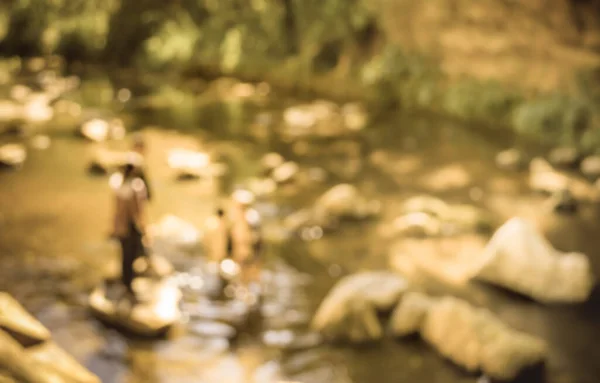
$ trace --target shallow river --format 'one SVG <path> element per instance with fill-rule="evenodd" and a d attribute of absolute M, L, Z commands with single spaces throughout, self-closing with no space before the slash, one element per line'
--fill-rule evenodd
<path fill-rule="evenodd" d="M 130 129 L 142 129 L 149 142 L 149 169 L 155 194 L 150 211 L 155 221 L 165 214 L 175 214 L 200 226 L 227 191 L 256 172 L 258 160 L 267 152 L 276 151 L 304 166 L 325 168 L 331 177 L 289 197 L 280 196 L 275 201 L 280 211 L 310 205 L 315 197 L 337 182 L 354 182 L 366 193 L 381 200 L 385 207 L 382 222 L 394 217 L 403 198 L 419 193 L 430 193 L 451 201 L 474 203 L 486 207 L 504 219 L 519 213 L 540 222 L 554 245 L 563 250 L 583 251 L 591 257 L 596 277 L 600 276 L 600 228 L 596 206 L 587 206 L 575 217 L 560 217 L 544 209 L 542 200 L 526 190 L 525 175 L 500 171 L 493 165 L 496 152 L 516 143 L 512 137 L 431 117 L 409 116 L 391 112 L 373 122 L 363 133 L 349 138 L 327 139 L 283 139 L 276 129 L 266 129 L 254 123 L 258 114 L 269 111 L 278 127 L 282 109 L 296 100 L 273 96 L 259 104 L 208 101 L 199 106 L 159 110 L 126 109 L 122 112 Z M 12 293 L 50 329 L 59 343 L 106 382 L 253 382 L 255 371 L 268 370 L 281 355 L 261 345 L 257 331 L 248 331 L 231 350 L 214 351 L 185 334 L 158 341 L 128 340 L 98 324 L 84 309 L 85 291 L 99 279 L 99 270 L 117 259 L 117 246 L 107 240 L 112 205 L 106 177 L 86 175 L 87 160 L 96 146 L 60 129 L 48 129 L 52 145 L 46 150 L 29 149 L 26 164 L 18 171 L 0 171 L 0 289 Z M 600 296 L 596 292 L 587 304 L 551 308 L 493 289 L 486 289 L 477 302 L 488 307 L 513 327 L 541 336 L 552 345 L 549 367 L 549 383 L 599 383 L 600 377 Z M 447 383 L 473 382 L 477 380 L 454 367 L 422 343 L 387 340 L 373 346 L 323 348 L 318 368 L 304 367 L 296 379 L 308 382 L 402 382 Z M 296 239 L 267 249 L 270 259 L 283 259 L 294 267 L 315 277 L 304 294 L 313 310 L 337 279 L 354 271 L 386 267 L 389 244 L 378 236 L 378 222 L 345 225 L 337 232 L 311 243 Z M 176 181 L 165 160 L 168 148 L 195 145 L 222 153 L 231 170 L 223 181 Z M 107 144 L 116 148 L 124 148 L 124 142 Z M 20 139 L 2 137 L 0 143 Z"/>

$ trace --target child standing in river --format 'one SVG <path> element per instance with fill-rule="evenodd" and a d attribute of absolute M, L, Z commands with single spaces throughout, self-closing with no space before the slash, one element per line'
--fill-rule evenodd
<path fill-rule="evenodd" d="M 231 229 L 231 239 L 232 249 L 230 249 L 231 256 L 240 266 L 240 280 L 246 287 L 259 282 L 262 263 L 260 258 L 262 247 L 262 238 L 260 230 L 261 222 L 260 215 L 252 206 L 254 202 L 254 196 L 251 192 L 244 190 L 238 190 L 232 194 Z"/>

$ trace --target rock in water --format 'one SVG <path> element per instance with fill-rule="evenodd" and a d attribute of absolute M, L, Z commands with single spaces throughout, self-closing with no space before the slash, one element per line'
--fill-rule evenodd
<path fill-rule="evenodd" d="M 23 347 L 16 341 L 7 334 L 0 330 L 0 371 L 7 371 L 10 377 L 14 378 L 17 382 L 34 383 L 44 383 L 63 382 L 57 374 L 49 373 L 39 368 L 32 359 L 26 355 Z"/>
<path fill-rule="evenodd" d="M 246 322 L 248 315 L 249 307 L 242 302 L 233 300 L 234 301 L 222 301 L 200 300 L 192 304 L 186 305 L 187 311 L 191 318 L 206 321 L 219 321 L 235 327 L 239 326 Z"/>
<path fill-rule="evenodd" d="M 530 165 L 529 186 L 533 191 L 549 194 L 553 194 L 568 189 L 576 199 L 587 201 L 597 201 L 599 197 L 598 193 L 585 179 L 555 169 L 545 160 L 541 158 L 535 158 Z M 581 166 L 583 167 L 587 158 Z"/>
<path fill-rule="evenodd" d="M 554 168 L 545 160 L 541 158 L 534 158 L 530 164 L 530 168 L 529 185 L 532 190 L 545 193 L 552 193 L 559 190 L 563 190 L 568 187 L 569 181 L 564 175 L 554 170 Z"/>
<path fill-rule="evenodd" d="M 0 147 L 0 166 L 15 167 L 20 167 L 25 162 L 27 155 L 26 149 L 23 145 L 17 144 L 7 144 Z"/>
<path fill-rule="evenodd" d="M 315 211 L 318 216 L 325 216 L 338 218 L 342 219 L 346 218 L 357 219 L 369 218 L 379 214 L 381 206 L 377 201 L 370 201 L 360 194 L 358 190 L 355 186 L 348 184 L 340 184 L 330 189 L 321 196 L 315 203 Z"/>
<path fill-rule="evenodd" d="M 105 174 L 118 170 L 121 166 L 125 165 L 130 158 L 131 158 L 138 163 L 143 163 L 144 161 L 142 157 L 136 153 L 132 153 L 106 150 L 102 149 L 95 152 L 88 166 L 88 170 L 91 172 Z"/>
<path fill-rule="evenodd" d="M 497 230 L 484 250 L 482 257 L 482 265 L 474 278 L 504 287 L 527 296 L 544 303 L 569 303 L 582 302 L 588 299 L 594 285 L 594 279 L 590 269 L 589 260 L 583 253 L 562 253 L 557 250 L 534 228 L 532 224 L 520 218 L 512 218 Z"/>
<path fill-rule="evenodd" d="M 180 320 L 181 316 L 179 305 L 181 298 L 181 291 L 166 279 L 157 281 L 139 277 L 134 279 L 133 284 L 136 295 L 140 297 L 140 302 L 134 303 L 125 299 L 113 299 L 111 292 L 115 286 L 100 286 L 91 293 L 88 302 L 92 313 L 104 321 L 116 327 L 123 328 L 132 333 L 142 336 L 160 336 Z"/>
<path fill-rule="evenodd" d="M 364 107 L 357 103 L 347 103 L 342 108 L 342 115 L 344 119 L 344 123 L 347 128 L 353 131 L 358 131 L 363 129 L 367 125 L 368 119 L 367 113 Z"/>
<path fill-rule="evenodd" d="M 263 333 L 262 339 L 264 344 L 268 346 L 280 349 L 293 350 L 312 348 L 320 345 L 322 339 L 318 333 L 310 332 L 302 332 L 285 329 L 283 330 L 270 330 Z"/>
<path fill-rule="evenodd" d="M 51 336 L 50 332 L 36 319 L 32 316 L 11 296 L 7 293 L 0 292 L 0 328 L 8 333 L 22 344 L 26 346 L 43 342 L 49 340 Z"/>
<path fill-rule="evenodd" d="M 51 341 L 33 347 L 25 348 L 7 334 L 0 330 L 0 381 L 2 381 L 2 373 L 7 372 L 10 378 L 9 382 L 30 383 L 100 383 L 99 379 L 82 366 L 63 350 Z"/>
<path fill-rule="evenodd" d="M 492 378 L 504 381 L 509 381 L 517 377 L 520 372 L 524 369 L 544 362 L 547 354 L 547 345 L 541 340 L 532 336 L 519 332 L 506 326 L 488 310 L 476 308 L 463 301 L 450 297 L 445 297 L 434 303 L 427 313 L 421 332 L 422 337 L 440 353 L 457 364 L 472 372 L 480 370 Z"/>
<path fill-rule="evenodd" d="M 477 207 L 466 204 L 457 204 L 451 205 L 435 197 L 426 195 L 422 195 L 407 199 L 402 206 L 403 215 L 397 218 L 392 225 L 392 233 L 401 234 L 433 236 L 441 235 L 462 234 L 472 232 L 489 232 L 495 225 L 495 221 L 492 216 L 485 211 Z"/>
<path fill-rule="evenodd" d="M 26 349 L 28 356 L 45 369 L 62 377 L 62 381 L 78 383 L 99 383 L 99 379 L 81 365 L 72 357 L 57 345 L 53 342 L 47 342 L 43 344 Z"/>
<path fill-rule="evenodd" d="M 579 203 L 573 196 L 569 190 L 569 189 L 554 193 L 549 200 L 550 205 L 551 205 L 553 210 L 558 213 L 568 214 L 572 214 L 577 212 Z"/>
<path fill-rule="evenodd" d="M 424 294 L 417 292 L 411 292 L 405 294 L 393 312 L 390 321 L 390 330 L 393 335 L 401 337 L 415 334 L 419 334 L 425 321 L 427 313 L 435 302 L 432 298 Z"/>
<path fill-rule="evenodd" d="M 100 383 L 99 379 L 80 364 L 52 341 L 49 331 L 28 313 L 9 295 L 5 293 L 0 293 L 0 381 L 27 383 L 61 383 L 65 382 L 80 383 Z"/>
<path fill-rule="evenodd" d="M 549 162 L 554 166 L 566 168 L 575 167 L 579 161 L 581 156 L 577 149 L 573 147 L 561 147 L 553 150 L 549 153 L 548 158 Z"/>
<path fill-rule="evenodd" d="M 201 152 L 184 149 L 173 149 L 169 151 L 167 160 L 169 167 L 176 171 L 179 178 L 195 178 L 210 177 L 217 174 L 216 172 L 213 174 L 216 168 L 212 162 L 209 154 Z"/>
<path fill-rule="evenodd" d="M 387 230 L 387 236 L 392 237 L 402 236 L 411 237 L 432 237 L 439 236 L 442 231 L 442 225 L 438 218 L 432 216 L 421 212 L 416 212 L 414 213 L 410 213 L 397 217 L 386 230 Z"/>
<path fill-rule="evenodd" d="M 286 160 L 278 153 L 272 152 L 263 156 L 260 162 L 261 167 L 263 172 L 267 173 L 272 171 L 283 164 Z"/>
<path fill-rule="evenodd" d="M 600 156 L 592 156 L 585 158 L 582 162 L 580 166 L 581 171 L 586 177 L 594 179 L 600 177 Z"/>
<path fill-rule="evenodd" d="M 443 217 L 449 215 L 450 206 L 444 201 L 435 197 L 427 195 L 420 195 L 407 199 L 402 205 L 402 214 L 419 213 L 423 213 L 437 217 Z"/>
<path fill-rule="evenodd" d="M 190 332 L 196 335 L 207 338 L 219 338 L 230 339 L 234 337 L 237 333 L 236 329 L 230 325 L 221 322 L 215 321 L 203 321 L 191 324 L 189 327 Z"/>
<path fill-rule="evenodd" d="M 407 287 L 407 282 L 400 276 L 391 272 L 374 271 L 365 272 L 348 276 L 339 281 L 329 293 L 321 304 L 311 324 L 312 328 L 333 339 L 342 339 L 356 341 L 375 340 L 381 337 L 382 331 L 376 315 L 377 311 L 387 311 L 392 309 Z"/>
<path fill-rule="evenodd" d="M 115 119 L 108 121 L 103 119 L 95 118 L 83 123 L 78 132 L 86 139 L 96 142 L 101 142 L 113 139 L 122 139 L 125 135 L 125 128 L 122 121 L 119 119 Z"/>
<path fill-rule="evenodd" d="M 276 183 L 281 184 L 292 181 L 298 174 L 300 169 L 297 163 L 290 161 L 288 161 L 274 168 L 272 172 L 272 178 Z"/>
<path fill-rule="evenodd" d="M 509 170 L 519 170 L 523 168 L 525 164 L 525 159 L 521 152 L 514 148 L 505 150 L 497 154 L 495 161 L 497 166 L 502 169 Z"/>

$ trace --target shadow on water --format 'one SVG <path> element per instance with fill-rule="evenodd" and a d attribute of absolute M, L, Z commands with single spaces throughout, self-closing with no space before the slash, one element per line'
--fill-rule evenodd
<path fill-rule="evenodd" d="M 200 226 L 221 198 L 247 177 L 255 175 L 258 160 L 264 153 L 275 151 L 308 167 L 323 167 L 331 175 L 326 182 L 290 198 L 280 198 L 283 207 L 292 210 L 309 204 L 328 187 L 340 182 L 353 182 L 385 203 L 384 219 L 392 218 L 403 198 L 425 192 L 457 202 L 485 204 L 492 180 L 509 177 L 519 188 L 524 182 L 524 174 L 508 175 L 494 167 L 495 152 L 517 143 L 513 137 L 482 134 L 476 129 L 463 129 L 455 123 L 424 116 L 406 116 L 394 112 L 377 119 L 366 132 L 339 140 L 299 138 L 286 140 L 276 133 L 254 134 L 250 127 L 264 110 L 276 117 L 293 101 L 274 98 L 264 106 L 240 103 L 208 102 L 193 108 L 126 110 L 133 129 L 148 133 L 152 181 L 157 194 L 150 211 L 154 220 L 169 212 Z M 117 258 L 116 247 L 105 240 L 110 220 L 110 196 L 105 177 L 86 176 L 87 159 L 97 146 L 80 140 L 72 134 L 52 133 L 52 146 L 44 151 L 31 151 L 23 170 L 0 173 L 0 289 L 13 293 L 56 334 L 57 341 L 102 378 L 102 382 L 250 382 L 249 374 L 268 361 L 282 356 L 259 342 L 259 328 L 242 335 L 231 350 L 216 343 L 204 343 L 186 334 L 163 341 L 149 342 L 125 338 L 80 313 L 82 300 L 100 277 L 98 271 Z M 588 303 L 565 307 L 545 306 L 486 286 L 486 305 L 508 324 L 546 339 L 552 347 L 548 383 L 597 383 L 600 379 L 600 346 L 592 340 L 600 339 L 600 294 L 597 288 Z M 338 279 L 359 270 L 384 268 L 388 263 L 388 245 L 377 236 L 377 222 L 348 225 L 318 241 L 305 242 L 297 238 L 284 245 L 271 246 L 273 256 L 312 276 L 314 281 L 303 290 L 312 311 Z M 335 356 L 328 368 L 340 369 L 338 380 L 326 380 L 326 372 L 304 375 L 302 382 L 391 382 L 454 383 L 473 382 L 477 379 L 448 363 L 422 342 L 387 340 L 364 348 L 337 346 L 326 350 Z M 164 162 L 165 151 L 178 142 L 179 134 L 221 154 L 232 170 L 218 188 L 200 181 L 177 182 Z M 559 222 L 549 233 L 551 241 L 561 248 L 582 250 L 590 256 L 596 276 L 600 275 L 600 260 L 595 249 L 600 248 L 599 223 L 578 218 Z M 55 276 L 40 278 L 40 259 L 73 261 L 76 265 L 64 280 Z M 355 172 L 337 172 L 341 165 L 357 160 L 362 166 Z M 471 190 L 481 189 L 484 201 L 473 201 Z M 384 167 L 366 159 L 382 153 Z M 453 181 L 444 188 L 436 188 L 438 179 Z M 119 149 L 124 143 L 110 143 Z"/>

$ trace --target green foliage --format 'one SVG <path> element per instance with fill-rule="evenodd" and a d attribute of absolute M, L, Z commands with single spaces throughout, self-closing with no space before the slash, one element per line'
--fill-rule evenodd
<path fill-rule="evenodd" d="M 109 29 L 109 22 L 111 14 L 118 8 L 118 0 L 93 0 L 87 1 L 47 0 L 15 0 L 8 10 L 11 16 L 2 45 L 5 54 L 23 54 L 58 53 L 80 59 L 95 57 L 101 53 L 105 46 Z"/>
<path fill-rule="evenodd" d="M 522 100 L 520 96 L 514 92 L 507 89 L 496 82 L 481 82 L 474 80 L 464 80 L 450 85 L 446 91 L 443 100 L 443 110 L 449 114 L 464 119 L 469 119 L 483 121 L 493 121 L 501 123 L 508 123 L 513 110 Z"/>
<path fill-rule="evenodd" d="M 273 79 L 281 85 L 308 88 L 319 85 L 331 94 L 344 93 L 344 89 L 359 88 L 366 99 L 376 98 L 385 105 L 390 101 L 399 103 L 405 108 L 419 108 L 438 111 L 467 120 L 476 120 L 512 126 L 517 132 L 557 143 L 578 144 L 590 150 L 600 147 L 600 125 L 591 122 L 593 106 L 600 103 L 600 70 L 592 68 L 576 74 L 577 97 L 562 95 L 545 96 L 525 102 L 519 94 L 493 82 L 466 80 L 453 83 L 443 76 L 434 58 L 405 50 L 390 41 L 383 31 L 378 3 L 367 0 L 182 0 L 176 2 L 159 0 L 12 0 L 0 4 L 0 49 L 4 55 L 33 55 L 58 53 L 70 60 L 92 60 L 102 58 L 104 62 L 127 66 L 134 65 L 143 70 L 183 72 L 189 69 L 209 69 L 227 73 Z M 404 8 L 407 13 L 412 6 L 407 0 Z M 163 91 L 167 97 L 174 96 L 168 91 Z M 332 79 L 331 86 L 324 79 Z"/>
<path fill-rule="evenodd" d="M 380 97 L 387 100 L 394 99 L 399 100 L 402 105 L 407 108 L 416 107 L 434 107 L 438 102 L 440 89 L 443 77 L 433 62 L 417 54 L 407 54 L 396 47 L 390 47 L 374 57 L 367 63 L 363 67 L 361 75 L 362 83 L 366 86 L 375 88 Z"/>
<path fill-rule="evenodd" d="M 537 98 L 522 104 L 514 111 L 512 118 L 512 124 L 515 130 L 521 134 L 536 137 L 549 142 L 573 145 L 578 145 L 580 139 L 589 127 L 590 123 L 591 112 L 589 104 L 581 100 L 564 95 L 558 94 Z"/>
<path fill-rule="evenodd" d="M 191 62 L 194 55 L 196 43 L 201 36 L 201 32 L 188 13 L 181 11 L 177 11 L 174 17 L 163 22 L 156 32 L 143 43 L 143 56 L 144 62 L 149 68 L 158 69 L 162 69 L 166 67 L 182 67 Z"/>

